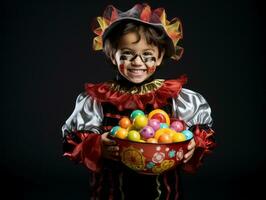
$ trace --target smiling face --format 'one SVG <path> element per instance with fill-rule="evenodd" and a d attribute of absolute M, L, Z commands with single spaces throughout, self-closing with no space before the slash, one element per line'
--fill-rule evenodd
<path fill-rule="evenodd" d="M 118 67 L 120 74 L 128 80 L 134 83 L 140 83 L 144 81 L 150 77 L 155 71 L 156 67 L 160 65 L 163 57 L 164 56 L 164 52 L 159 53 L 158 47 L 152 44 L 148 44 L 145 38 L 144 33 L 140 30 L 139 34 L 140 38 L 138 36 L 136 32 L 130 32 L 123 35 L 118 42 L 118 46 L 117 50 L 111 59 L 114 65 Z"/>

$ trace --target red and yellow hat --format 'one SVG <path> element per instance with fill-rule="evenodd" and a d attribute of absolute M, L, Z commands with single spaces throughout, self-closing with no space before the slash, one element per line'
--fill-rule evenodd
<path fill-rule="evenodd" d="M 140 22 L 152 26 L 157 29 L 162 30 L 166 34 L 167 50 L 170 52 L 168 56 L 175 60 L 179 60 L 183 53 L 183 48 L 178 45 L 179 40 L 183 38 L 182 27 L 181 21 L 177 18 L 173 18 L 171 21 L 167 20 L 165 9 L 161 8 L 153 9 L 147 4 L 137 4 L 130 9 L 124 12 L 117 9 L 112 5 L 107 6 L 102 16 L 96 17 L 97 23 L 96 27 L 93 31 L 97 36 L 93 40 L 93 50 L 102 50 L 105 39 L 113 29 L 114 27 L 122 22 L 129 21 L 131 20 Z"/>

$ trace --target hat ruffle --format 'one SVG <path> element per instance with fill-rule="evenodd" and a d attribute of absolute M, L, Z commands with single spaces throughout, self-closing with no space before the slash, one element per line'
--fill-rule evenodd
<path fill-rule="evenodd" d="M 106 33 L 108 29 L 109 32 L 113 26 L 118 22 L 124 20 L 133 20 L 148 24 L 157 28 L 162 28 L 171 41 L 176 53 L 171 57 L 176 60 L 180 59 L 183 53 L 183 48 L 177 45 L 179 40 L 183 38 L 183 34 L 181 21 L 177 18 L 173 18 L 171 21 L 167 20 L 166 12 L 164 8 L 159 8 L 152 10 L 148 4 L 136 4 L 134 7 L 127 11 L 123 12 L 117 9 L 112 5 L 107 6 L 102 16 L 96 17 L 96 27 L 93 28 L 93 32 L 97 35 L 93 40 L 93 50 L 102 50 L 103 46 L 103 37 Z"/>

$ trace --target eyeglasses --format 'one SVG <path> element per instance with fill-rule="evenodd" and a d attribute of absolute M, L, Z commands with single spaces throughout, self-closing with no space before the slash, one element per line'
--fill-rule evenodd
<path fill-rule="evenodd" d="M 141 61 L 146 64 L 148 64 L 156 62 L 156 57 L 153 53 L 148 51 L 149 52 L 144 52 L 141 54 L 139 54 L 133 51 L 123 51 L 120 56 L 120 60 L 126 60 L 132 62 L 138 57 L 140 57 Z"/>

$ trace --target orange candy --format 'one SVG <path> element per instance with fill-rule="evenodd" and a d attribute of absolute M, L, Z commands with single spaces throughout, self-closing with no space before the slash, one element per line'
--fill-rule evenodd
<path fill-rule="evenodd" d="M 172 143 L 172 138 L 169 134 L 165 133 L 163 133 L 163 134 L 159 136 L 158 141 L 158 143 Z"/>
<path fill-rule="evenodd" d="M 123 139 L 127 138 L 128 132 L 126 129 L 122 128 L 121 128 L 117 130 L 115 137 L 122 139 Z"/>
<path fill-rule="evenodd" d="M 147 141 L 147 143 L 158 143 L 157 139 L 153 138 L 149 138 L 145 141 Z"/>
<path fill-rule="evenodd" d="M 119 122 L 119 126 L 126 129 L 130 127 L 131 126 L 131 122 L 129 118 L 128 117 L 124 117 L 120 119 Z"/>
<path fill-rule="evenodd" d="M 162 128 L 158 129 L 155 133 L 154 139 L 155 138 L 158 140 L 161 135 L 165 133 L 165 134 L 169 134 L 171 137 L 173 133 L 173 130 L 169 128 Z"/>

